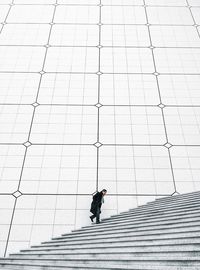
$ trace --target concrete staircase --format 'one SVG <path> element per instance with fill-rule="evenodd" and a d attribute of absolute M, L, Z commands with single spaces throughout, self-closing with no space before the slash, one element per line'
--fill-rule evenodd
<path fill-rule="evenodd" d="M 112 269 L 153 270 L 200 270 L 200 192 L 196 192 L 185 194 L 162 198 L 122 213 L 102 220 L 102 224 L 96 224 L 82 228 L 44 242 L 40 245 L 35 245 L 28 249 L 21 250 L 19 253 L 10 254 L 8 258 L 0 258 L 0 269 L 13 269 L 11 270 L 24 269 L 32 270 L 47 269 L 55 270 L 62 269 L 99 269 L 108 270 Z"/>

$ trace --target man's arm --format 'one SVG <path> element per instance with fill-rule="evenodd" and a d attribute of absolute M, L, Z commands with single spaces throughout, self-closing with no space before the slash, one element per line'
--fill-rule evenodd
<path fill-rule="evenodd" d="M 100 193 L 98 192 L 93 196 L 93 200 L 96 201 L 98 198 Z"/>

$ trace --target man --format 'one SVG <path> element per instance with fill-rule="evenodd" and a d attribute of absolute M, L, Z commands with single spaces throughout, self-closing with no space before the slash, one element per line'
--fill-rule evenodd
<path fill-rule="evenodd" d="M 90 212 L 94 214 L 91 216 L 90 217 L 90 218 L 93 223 L 93 220 L 96 216 L 96 223 L 99 224 L 100 222 L 100 216 L 102 203 L 104 203 L 104 196 L 106 195 L 107 191 L 108 190 L 104 189 L 100 192 L 97 192 L 93 197 L 93 202 L 92 200 Z"/>

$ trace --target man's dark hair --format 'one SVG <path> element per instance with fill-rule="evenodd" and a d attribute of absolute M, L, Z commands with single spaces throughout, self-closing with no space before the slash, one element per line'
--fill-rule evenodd
<path fill-rule="evenodd" d="M 105 189 L 103 189 L 102 192 L 107 192 L 107 190 Z"/>

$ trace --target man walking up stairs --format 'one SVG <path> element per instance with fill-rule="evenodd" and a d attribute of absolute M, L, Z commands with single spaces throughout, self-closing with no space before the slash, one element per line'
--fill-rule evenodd
<path fill-rule="evenodd" d="M 93 200 L 91 206 L 90 212 L 94 214 L 91 216 L 90 217 L 90 218 L 93 223 L 93 219 L 96 218 L 96 223 L 99 224 L 100 222 L 100 216 L 102 203 L 104 203 L 104 196 L 106 195 L 107 191 L 108 190 L 104 189 L 100 192 L 98 192 L 93 196 Z"/>
<path fill-rule="evenodd" d="M 158 199 L 145 205 L 136 208 L 102 220 L 101 224 L 88 226 L 54 238 L 39 245 L 32 246 L 31 248 L 22 250 L 18 253 L 10 254 L 9 257 L 0 259 L 0 269 L 10 269 L 14 270 L 21 269 L 35 270 L 44 269 L 54 270 L 63 269 L 77 269 L 81 270 L 88 269 L 117 270 L 121 269 L 144 270 L 200 270 L 200 192 L 191 193 Z"/>

